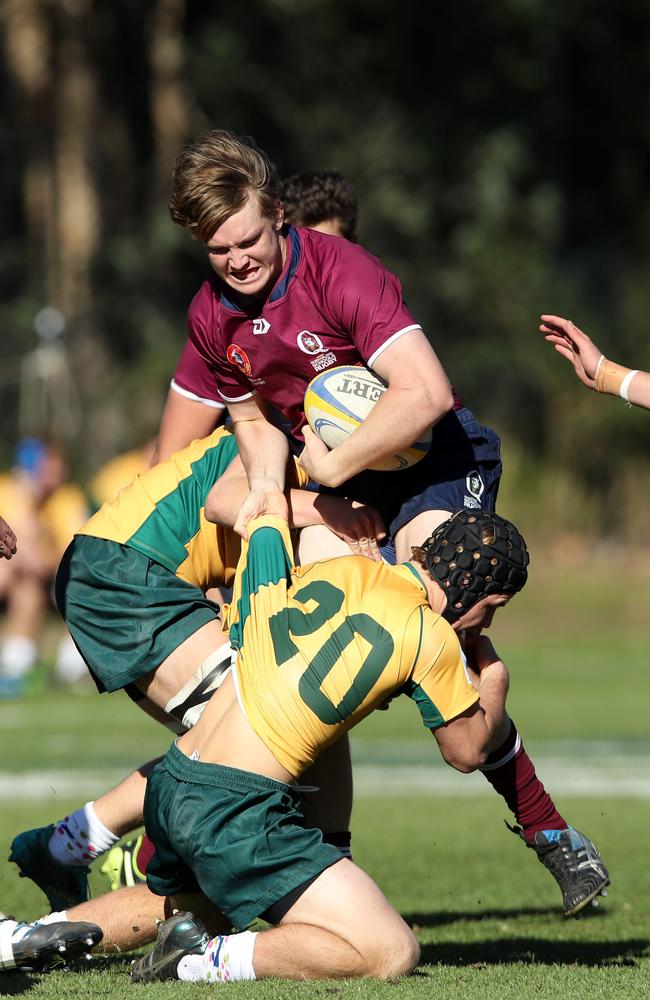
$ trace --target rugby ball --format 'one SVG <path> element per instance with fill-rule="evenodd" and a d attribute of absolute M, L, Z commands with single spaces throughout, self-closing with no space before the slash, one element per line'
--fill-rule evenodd
<path fill-rule="evenodd" d="M 306 391 L 304 406 L 307 419 L 311 428 L 330 449 L 337 447 L 362 423 L 386 390 L 386 385 L 366 367 L 344 365 L 328 369 L 316 376 L 309 384 Z M 386 458 L 368 468 L 378 471 L 397 471 L 409 467 L 422 459 L 429 449 L 431 441 L 430 428 L 422 438 L 400 453 Z"/>

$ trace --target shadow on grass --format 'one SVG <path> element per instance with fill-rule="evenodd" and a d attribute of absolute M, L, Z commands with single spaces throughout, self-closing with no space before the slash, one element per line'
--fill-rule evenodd
<path fill-rule="evenodd" d="M 20 970 L 0 973 L 0 997 L 19 997 L 28 994 L 33 988 L 47 977 L 47 973 L 33 973 L 29 970 L 21 971 Z M 76 961 L 70 965 L 69 971 L 75 973 L 110 971 L 114 972 L 129 971 L 133 960 L 138 957 L 138 953 L 128 954 L 98 955 L 93 957 L 91 962 Z"/>
<path fill-rule="evenodd" d="M 629 939 L 591 942 L 551 941 L 533 937 L 498 938 L 475 942 L 446 942 L 424 945 L 422 951 L 421 964 L 476 967 L 514 963 L 522 963 L 532 965 L 551 965 L 605 967 L 635 967 L 641 958 L 650 957 L 650 939 Z"/>
<path fill-rule="evenodd" d="M 28 972 L 17 972 L 5 972 L 0 975 L 0 996 L 20 996 L 26 994 L 40 981 Z"/>
<path fill-rule="evenodd" d="M 470 911 L 451 911 L 402 913 L 403 918 L 410 926 L 429 927 L 437 927 L 449 925 L 459 921 L 474 922 L 479 922 L 490 919 L 506 920 L 530 917 L 555 916 L 559 920 L 563 920 L 559 906 L 544 907 L 485 909 Z M 602 911 L 593 910 L 589 914 L 589 918 L 593 916 L 602 916 Z"/>
<path fill-rule="evenodd" d="M 70 965 L 70 972 L 78 974 L 104 972 L 118 973 L 122 972 L 129 973 L 133 960 L 139 957 L 139 952 L 124 954 L 97 955 L 89 962 L 76 962 Z M 36 974 L 26 970 L 0 973 L 0 997 L 15 997 L 26 996 L 36 986 L 47 979 L 47 973 Z M 75 983 L 79 985 L 79 979 Z"/>

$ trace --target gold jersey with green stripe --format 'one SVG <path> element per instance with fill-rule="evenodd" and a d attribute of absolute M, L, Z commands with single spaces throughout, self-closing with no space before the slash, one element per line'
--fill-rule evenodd
<path fill-rule="evenodd" d="M 326 747 L 388 699 L 403 692 L 417 703 L 425 726 L 434 730 L 478 702 L 457 636 L 449 624 L 430 607 L 424 582 L 412 563 L 391 566 L 359 556 L 344 556 L 300 567 L 294 566 L 289 530 L 283 520 L 267 516 L 248 523 L 249 540 L 243 546 L 235 580 L 232 603 L 226 611 L 232 645 L 239 651 L 234 677 L 241 707 L 256 733 L 283 766 L 297 777 Z"/>
<path fill-rule="evenodd" d="M 117 542 L 138 550 L 182 579 L 204 591 L 211 587 L 231 584 L 240 551 L 240 538 L 234 532 L 206 520 L 204 508 L 206 499 L 214 483 L 226 470 L 237 453 L 236 441 L 232 433 L 221 426 L 206 438 L 196 440 L 164 461 L 141 474 L 119 492 L 115 499 L 104 504 L 78 533 Z"/>

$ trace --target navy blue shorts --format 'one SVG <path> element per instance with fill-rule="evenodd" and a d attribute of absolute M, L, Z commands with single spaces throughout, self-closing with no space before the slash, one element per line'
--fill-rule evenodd
<path fill-rule="evenodd" d="M 336 488 L 320 487 L 322 493 L 346 496 L 371 505 L 382 515 L 387 531 L 387 545 L 381 549 L 389 560 L 396 533 L 417 515 L 428 510 L 448 510 L 469 509 L 494 510 L 502 469 L 499 437 L 491 428 L 481 425 L 468 408 L 462 408 L 445 416 L 433 429 L 431 448 L 425 458 L 409 468 L 394 472 L 363 471 Z"/>

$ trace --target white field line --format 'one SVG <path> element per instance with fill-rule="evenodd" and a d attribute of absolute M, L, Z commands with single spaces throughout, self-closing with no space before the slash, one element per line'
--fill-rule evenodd
<path fill-rule="evenodd" d="M 553 796 L 586 797 L 603 796 L 650 799 L 650 758 L 646 753 L 616 752 L 613 745 L 606 754 L 577 755 L 569 753 L 556 756 L 544 755 L 535 758 L 537 773 Z M 354 791 L 357 798 L 424 796 L 472 796 L 493 793 L 489 784 L 481 774 L 462 775 L 433 758 L 430 764 L 421 758 L 410 763 L 385 761 L 372 763 L 355 753 L 354 776 Z M 113 768 L 104 768 L 95 772 L 87 771 L 46 769 L 15 774 L 0 771 L 0 801 L 30 801 L 54 804 L 57 799 L 71 799 L 92 797 L 117 784 L 127 772 Z"/>
<path fill-rule="evenodd" d="M 371 765 L 355 765 L 354 770 L 354 793 L 357 798 L 399 797 L 473 796 L 494 793 L 490 785 L 481 774 L 461 774 L 450 769 L 430 768 L 425 766 L 382 768 Z M 546 787 L 555 798 L 561 795 L 569 797 L 595 797 L 602 796 L 650 799 L 650 770 L 646 759 L 644 768 L 630 767 L 631 761 L 626 758 L 625 767 L 618 767 L 616 762 L 609 759 L 600 766 L 595 761 L 588 766 L 582 763 L 572 768 L 566 761 L 552 761 L 540 758 L 536 767 Z"/>

